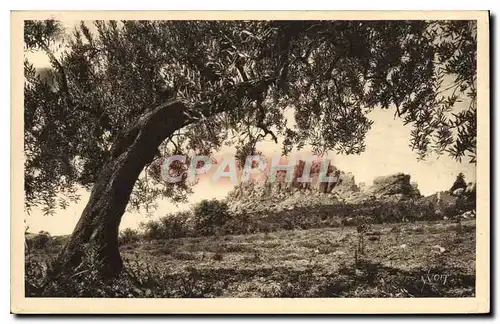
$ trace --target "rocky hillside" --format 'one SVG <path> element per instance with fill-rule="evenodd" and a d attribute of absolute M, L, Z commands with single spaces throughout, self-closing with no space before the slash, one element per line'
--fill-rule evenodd
<path fill-rule="evenodd" d="M 401 200 L 420 197 L 417 185 L 410 182 L 410 175 L 400 173 L 375 179 L 374 184 L 369 187 L 357 185 L 353 174 L 344 172 L 329 164 L 327 175 L 333 180 L 329 182 L 319 182 L 320 165 L 313 163 L 310 174 L 311 182 L 306 184 L 298 180 L 303 175 L 304 161 L 299 161 L 294 171 L 292 181 L 286 182 L 284 173 L 278 173 L 277 181 L 271 182 L 266 178 L 259 181 L 250 181 L 242 183 L 230 192 L 226 200 L 233 211 L 262 211 L 266 210 L 273 211 L 291 210 L 297 208 L 318 205 L 327 205 L 339 203 L 356 203 L 372 199 L 382 199 Z"/>

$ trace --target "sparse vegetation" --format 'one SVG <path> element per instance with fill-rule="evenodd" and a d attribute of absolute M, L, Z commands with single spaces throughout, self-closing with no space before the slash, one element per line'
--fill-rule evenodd
<path fill-rule="evenodd" d="M 442 219 L 443 215 L 452 218 L 474 207 L 470 205 L 470 201 L 464 198 L 453 205 L 446 207 L 442 212 L 438 213 L 435 204 L 424 199 L 395 201 L 371 200 L 356 204 L 348 204 L 342 203 L 289 210 L 284 210 L 280 212 L 256 213 L 239 212 L 231 215 L 225 202 L 215 200 L 199 202 L 192 210 L 169 214 L 157 220 L 151 220 L 140 225 L 141 231 L 126 229 L 120 235 L 120 242 L 124 244 L 137 241 L 142 237 L 148 240 L 218 235 L 240 235 L 260 233 L 269 233 L 281 230 L 296 230 L 317 228 L 355 226 L 361 221 L 370 224 L 397 223 L 401 222 L 434 221 Z"/>
<path fill-rule="evenodd" d="M 26 296 L 119 297 L 137 298 L 170 297 L 194 298 L 199 297 L 467 297 L 475 295 L 475 225 L 473 220 L 463 221 L 459 231 L 456 224 L 444 221 L 430 222 L 399 223 L 395 232 L 395 225 L 373 224 L 370 232 L 380 234 L 377 241 L 366 240 L 365 254 L 355 257 L 356 241 L 356 226 L 347 226 L 343 228 L 323 228 L 240 235 L 156 239 L 136 245 L 130 243 L 120 246 L 125 262 L 125 271 L 119 278 L 104 282 L 90 263 L 86 263 L 70 280 L 61 278 L 44 285 L 44 279 L 54 254 L 49 254 L 44 250 L 35 249 L 26 258 Z M 421 281 L 428 273 L 447 276 L 447 283 Z M 441 253 L 432 248 L 438 245 L 444 247 L 445 252 Z"/>
<path fill-rule="evenodd" d="M 28 248 L 43 249 L 47 248 L 50 245 L 52 238 L 48 232 L 44 231 L 40 231 L 39 233 L 34 235 L 35 236 L 27 237 L 26 239 L 26 243 L 28 247 Z"/>
<path fill-rule="evenodd" d="M 127 229 L 120 234 L 120 242 L 128 242 L 137 241 L 140 234 L 146 239 L 168 239 L 195 236 L 207 236 L 219 234 L 228 235 L 240 235 L 258 233 L 268 233 L 283 230 L 308 229 L 315 228 L 353 226 L 362 221 L 372 224 L 410 222 L 441 219 L 442 215 L 437 213 L 433 203 L 423 200 L 381 201 L 368 201 L 358 204 L 339 204 L 320 206 L 304 209 L 286 210 L 279 212 L 269 212 L 265 214 L 241 212 L 231 215 L 225 202 L 214 200 L 201 202 L 194 207 L 192 211 L 184 211 L 167 215 L 157 220 L 152 220 L 141 224 L 142 233 Z M 458 215 L 459 209 L 454 206 L 444 211 L 445 215 L 451 214 Z"/>
<path fill-rule="evenodd" d="M 69 277 L 65 276 L 47 279 L 52 262 L 67 238 L 52 237 L 46 232 L 27 235 L 26 266 L 26 296 L 117 297 L 215 297 L 223 296 L 254 297 L 365 297 L 474 296 L 475 223 L 473 219 L 457 223 L 436 219 L 443 216 L 436 213 L 435 205 L 425 200 L 382 201 L 371 200 L 356 204 L 337 204 L 290 210 L 262 215 L 246 213 L 231 215 L 225 202 L 213 200 L 200 202 L 192 210 L 167 215 L 157 220 L 151 220 L 141 225 L 141 230 L 125 229 L 119 235 L 120 251 L 125 257 L 125 271 L 119 278 L 103 280 L 93 262 L 88 262 Z M 454 285 L 422 284 L 421 277 L 426 270 L 435 273 L 447 273 Z M 465 195 L 462 202 L 448 208 L 443 214 L 455 215 L 470 207 Z M 364 223 L 369 227 L 362 233 L 356 232 Z"/>
<path fill-rule="evenodd" d="M 132 229 L 128 228 L 124 230 L 119 234 L 119 244 L 121 245 L 125 245 L 131 243 L 136 242 L 140 240 L 140 235 L 139 231 Z"/>

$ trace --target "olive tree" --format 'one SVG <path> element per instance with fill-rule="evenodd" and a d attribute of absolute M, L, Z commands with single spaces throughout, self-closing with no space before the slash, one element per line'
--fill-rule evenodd
<path fill-rule="evenodd" d="M 26 59 L 24 66 L 24 128 L 26 209 L 43 205 L 47 213 L 78 199 L 77 190 L 83 186 L 92 193 L 69 241 L 59 255 L 55 268 L 59 271 L 75 269 L 85 257 L 95 263 L 105 276 L 116 276 L 123 268 L 117 242 L 120 220 L 126 208 L 152 208 L 158 198 L 165 197 L 178 202 L 186 198 L 192 188 L 187 181 L 164 183 L 160 174 L 162 157 L 174 154 L 211 154 L 225 144 L 237 147 L 236 156 L 241 159 L 254 152 L 256 144 L 263 139 L 282 140 L 284 154 L 309 144 L 316 152 L 334 151 L 345 154 L 359 154 L 365 150 L 365 137 L 372 123 L 367 114 L 374 109 L 392 109 L 396 117 L 412 127 L 410 145 L 421 159 L 430 153 L 449 154 L 458 159 L 466 156 L 474 163 L 476 151 L 476 24 L 472 21 L 94 21 L 92 28 L 81 22 L 61 44 L 60 36 L 63 31 L 60 22 L 48 21 L 25 21 L 24 42 L 26 51 L 43 51 L 49 56 L 51 68 L 41 73 Z M 455 113 L 456 103 L 463 100 L 469 103 L 467 108 Z M 293 115 L 293 124 L 286 119 L 288 109 Z"/>

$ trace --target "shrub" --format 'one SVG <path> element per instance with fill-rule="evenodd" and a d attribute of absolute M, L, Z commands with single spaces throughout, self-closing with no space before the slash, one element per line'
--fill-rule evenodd
<path fill-rule="evenodd" d="M 456 204 L 457 208 L 460 212 L 460 214 L 464 213 L 465 212 L 473 210 L 475 211 L 476 209 L 476 192 L 474 191 L 472 192 L 466 192 L 457 199 Z"/>
<path fill-rule="evenodd" d="M 199 203 L 195 206 L 193 211 L 194 225 L 194 229 L 197 235 L 213 235 L 219 233 L 223 231 L 223 226 L 231 219 L 229 212 L 228 206 L 226 202 L 222 202 L 215 199 L 211 200 L 204 200 Z"/>
<path fill-rule="evenodd" d="M 48 247 L 52 240 L 52 239 L 49 233 L 45 231 L 40 231 L 40 232 L 28 240 L 28 244 L 32 247 L 36 249 L 44 249 Z"/>
<path fill-rule="evenodd" d="M 357 203 L 343 203 L 328 205 L 321 205 L 312 207 L 264 213 L 253 213 L 241 212 L 232 216 L 224 226 L 223 234 L 249 234 L 261 232 L 271 232 L 281 230 L 288 230 L 330 227 L 355 226 L 361 221 L 372 223 L 380 223 L 427 220 L 436 220 L 441 218 L 436 212 L 435 204 L 424 199 L 409 199 L 407 200 L 369 200 Z"/>
<path fill-rule="evenodd" d="M 164 216 L 157 220 L 151 220 L 145 223 L 141 223 L 140 226 L 144 233 L 144 237 L 148 239 L 167 239 L 180 238 L 192 235 L 193 233 L 192 226 L 190 225 L 191 219 L 191 213 L 188 211 L 182 211 Z"/>
<path fill-rule="evenodd" d="M 174 214 L 170 214 L 160 218 L 159 222 L 161 223 L 164 238 L 179 238 L 189 236 L 190 233 L 189 222 L 191 214 L 190 212 L 181 212 Z"/>
<path fill-rule="evenodd" d="M 25 255 L 25 297 L 40 297 L 42 293 L 44 282 L 47 275 L 47 271 L 52 260 L 43 260 L 36 258 L 31 255 Z"/>
<path fill-rule="evenodd" d="M 120 245 L 124 245 L 135 242 L 139 241 L 140 237 L 139 232 L 136 230 L 128 228 L 127 228 L 121 232 L 118 239 Z"/>
<path fill-rule="evenodd" d="M 421 199 L 416 201 L 415 205 L 412 209 L 412 211 L 414 215 L 415 220 L 437 220 L 441 218 L 436 212 L 437 211 L 436 206 L 432 202 Z"/>
<path fill-rule="evenodd" d="M 144 232 L 144 237 L 148 239 L 157 239 L 164 238 L 164 233 L 162 228 L 162 224 L 158 221 L 154 220 L 150 220 L 150 221 L 140 223 L 140 227 Z"/>
<path fill-rule="evenodd" d="M 252 234 L 257 232 L 258 222 L 257 218 L 255 214 L 249 214 L 245 210 L 234 215 L 227 221 L 223 227 L 223 233 L 230 235 L 239 235 Z"/>
<path fill-rule="evenodd" d="M 439 218 L 436 214 L 435 206 L 430 202 L 423 200 L 402 200 L 400 201 L 378 201 L 364 202 L 357 207 L 354 214 L 369 218 L 375 223 L 398 222 L 404 221 L 433 220 Z"/>
<path fill-rule="evenodd" d="M 464 213 L 470 211 L 476 211 L 476 201 L 475 192 L 473 191 L 471 192 L 467 192 L 457 197 L 456 201 L 452 204 L 443 207 L 441 211 L 442 215 L 450 219 L 458 217 Z"/>

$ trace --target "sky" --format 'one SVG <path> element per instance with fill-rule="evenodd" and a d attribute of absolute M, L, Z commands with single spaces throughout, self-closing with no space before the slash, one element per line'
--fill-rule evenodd
<path fill-rule="evenodd" d="M 401 172 L 411 174 L 411 181 L 417 183 L 422 195 L 429 195 L 438 191 L 449 189 L 459 172 L 464 173 L 467 182 L 475 181 L 475 165 L 465 161 L 460 163 L 446 155 L 437 156 L 433 155 L 422 161 L 417 161 L 417 154 L 409 148 L 411 126 L 405 126 L 400 119 L 394 117 L 394 110 L 375 109 L 369 114 L 369 118 L 374 122 L 366 137 L 366 150 L 362 154 L 346 156 L 328 152 L 327 156 L 338 169 L 354 174 L 356 183 L 364 182 L 367 186 L 371 184 L 374 178 Z M 204 199 L 223 198 L 234 186 L 227 182 L 214 184 L 209 178 L 202 178 L 194 188 L 194 192 L 189 198 L 187 204 L 176 206 L 166 200 L 160 201 L 158 210 L 149 216 L 142 214 L 128 212 L 123 216 L 120 229 L 131 228 L 137 228 L 140 222 L 158 218 L 166 214 L 180 209 L 184 209 L 195 203 Z M 29 215 L 25 215 L 26 223 L 29 227 L 28 232 L 47 231 L 53 235 L 70 234 L 77 222 L 89 197 L 89 192 L 80 190 L 81 198 L 79 203 L 70 205 L 66 210 L 58 210 L 54 215 L 44 216 L 40 209 L 33 209 Z M 42 52 L 24 54 L 37 67 L 47 66 L 49 62 L 47 57 Z M 266 155 L 281 152 L 281 146 L 268 140 L 256 147 Z M 231 154 L 234 148 L 223 148 L 219 154 Z M 74 24 L 66 22 L 66 27 Z"/>

